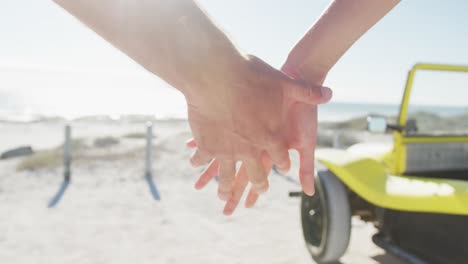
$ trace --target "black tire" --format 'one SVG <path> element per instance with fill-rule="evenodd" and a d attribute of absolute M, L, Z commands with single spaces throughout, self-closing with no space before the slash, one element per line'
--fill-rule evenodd
<path fill-rule="evenodd" d="M 345 253 L 349 243 L 351 228 L 351 213 L 347 193 L 344 185 L 334 174 L 329 171 L 319 171 L 315 178 L 315 185 L 316 193 L 313 197 L 303 195 L 301 201 L 301 214 L 303 233 L 307 248 L 314 260 L 319 263 L 326 263 L 337 262 Z"/>

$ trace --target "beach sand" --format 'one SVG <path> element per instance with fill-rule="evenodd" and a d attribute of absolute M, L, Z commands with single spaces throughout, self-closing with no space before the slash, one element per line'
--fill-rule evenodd
<path fill-rule="evenodd" d="M 161 201 L 154 201 L 144 178 L 144 140 L 140 138 L 122 138 L 128 133 L 144 133 L 144 123 L 95 122 L 81 121 L 72 124 L 74 138 L 83 138 L 89 145 L 95 137 L 112 136 L 120 140 L 119 144 L 103 149 L 88 147 L 77 156 L 73 164 L 72 181 L 56 208 L 47 208 L 47 204 L 57 191 L 62 181 L 62 167 L 17 171 L 17 166 L 30 157 L 0 161 L 0 263 L 61 263 L 114 263 L 226 263 L 313 263 L 303 241 L 299 208 L 300 199 L 288 197 L 288 191 L 300 191 L 299 186 L 276 175 L 270 175 L 271 188 L 268 193 L 263 195 L 254 209 L 239 208 L 231 218 L 222 215 L 223 203 L 216 198 L 216 182 L 212 182 L 203 191 L 195 191 L 193 184 L 200 169 L 192 169 L 187 161 L 191 151 L 185 148 L 184 142 L 191 136 L 186 121 L 164 121 L 154 123 L 154 179 L 161 196 Z M 0 152 L 13 147 L 28 145 L 39 151 L 58 147 L 63 141 L 63 122 L 39 122 L 26 124 L 1 123 Z M 376 231 L 372 225 L 353 218 L 352 242 L 341 263 L 402 263 L 371 243 L 371 235 Z M 297 159 L 294 155 L 294 168 L 291 173 L 291 177 L 297 177 Z"/>

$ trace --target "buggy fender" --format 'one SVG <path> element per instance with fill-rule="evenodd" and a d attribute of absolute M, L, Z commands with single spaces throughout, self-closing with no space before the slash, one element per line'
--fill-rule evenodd
<path fill-rule="evenodd" d="M 317 161 L 338 177 L 349 189 L 368 202 L 377 206 L 390 209 L 406 211 L 468 215 L 468 181 L 440 179 L 392 175 L 388 174 L 383 163 L 375 159 L 353 155 L 345 150 L 331 149 L 316 149 L 316 156 Z"/>

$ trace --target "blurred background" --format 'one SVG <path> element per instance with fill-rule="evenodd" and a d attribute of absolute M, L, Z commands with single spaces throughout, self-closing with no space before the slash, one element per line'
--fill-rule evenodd
<path fill-rule="evenodd" d="M 0 21 L 0 31 L 2 35 L 0 54 L 1 81 L 0 86 L 0 115 L 28 119 L 32 115 L 55 115 L 70 117 L 99 114 L 117 116 L 123 114 L 144 114 L 155 115 L 161 118 L 185 118 L 185 108 L 182 96 L 146 71 L 50 1 L 5 1 L 2 5 Z M 346 103 L 398 104 L 408 69 L 416 62 L 440 62 L 454 64 L 464 64 L 468 58 L 465 48 L 468 43 L 464 29 L 468 20 L 465 15 L 466 3 L 458 1 L 447 3 L 417 0 L 401 3 L 352 47 L 333 69 L 325 83 L 335 90 L 334 103 Z M 329 0 L 305 1 L 293 1 L 286 4 L 281 1 L 229 1 L 203 0 L 199 2 L 220 27 L 226 31 L 240 49 L 247 53 L 255 54 L 276 67 L 280 67 L 292 47 L 329 4 Z M 333 111 L 332 104 L 323 108 L 321 119 L 339 119 L 338 115 L 361 115 L 363 110 L 349 111 Z"/>
<path fill-rule="evenodd" d="M 196 192 L 192 186 L 198 171 L 189 167 L 188 160 L 191 152 L 183 144 L 191 136 L 186 120 L 186 105 L 181 94 L 131 60 L 50 1 L 24 0 L 3 0 L 0 7 L 0 154 L 20 148 L 19 154 L 0 159 L 0 263 L 313 263 L 303 243 L 298 199 L 288 199 L 288 192 L 301 190 L 297 183 L 297 155 L 291 152 L 294 162 L 288 181 L 279 176 L 271 176 L 271 189 L 252 210 L 241 208 L 231 217 L 222 216 L 222 203 L 216 199 L 216 181 L 201 192 Z M 359 142 L 376 142 L 391 146 L 391 135 L 370 135 L 366 130 L 366 114 L 377 113 L 392 117 L 397 115 L 408 71 L 415 63 L 424 62 L 455 64 L 468 64 L 467 3 L 463 1 L 440 1 L 415 0 L 402 2 L 353 46 L 331 71 L 325 83 L 334 90 L 333 102 L 319 107 L 319 147 L 345 148 Z M 199 0 L 200 4 L 243 52 L 257 55 L 275 67 L 280 68 L 292 47 L 320 15 L 331 1 L 325 0 L 307 0 L 281 1 L 277 0 L 233 1 Z M 465 113 L 465 102 L 468 94 L 466 77 L 454 78 L 440 75 L 417 76 L 412 113 L 430 112 L 443 116 Z M 371 243 L 370 237 L 375 231 L 372 225 L 353 219 L 353 233 L 351 246 L 342 263 L 401 263 Z M 64 129 L 65 124 L 71 124 L 73 153 L 72 182 L 54 208 L 46 207 L 62 185 Z M 155 200 L 145 178 L 146 124 L 153 121 L 153 181 L 162 200 Z M 450 78 L 452 90 L 440 89 Z M 429 123 L 425 114 L 426 129 L 431 130 L 432 118 Z"/>

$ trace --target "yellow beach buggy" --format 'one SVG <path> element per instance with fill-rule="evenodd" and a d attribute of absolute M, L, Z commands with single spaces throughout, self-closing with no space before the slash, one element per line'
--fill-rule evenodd
<path fill-rule="evenodd" d="M 303 232 L 307 247 L 314 260 L 320 263 L 336 262 L 345 252 L 349 243 L 352 216 L 358 216 L 365 221 L 374 223 L 378 231 L 373 237 L 373 241 L 379 246 L 411 263 L 468 263 L 468 95 L 468 67 L 436 64 L 417 64 L 409 72 L 398 116 L 390 123 L 388 117 L 373 115 L 368 117 L 368 131 L 373 132 L 393 132 L 393 142 L 388 149 L 378 151 L 369 143 L 360 143 L 345 150 L 337 149 L 321 149 L 316 151 L 316 194 L 312 197 L 301 195 L 301 213 Z M 435 77 L 431 81 L 421 82 L 420 77 L 429 76 Z M 415 91 L 413 83 L 422 83 L 421 90 Z M 450 77 L 443 82 L 439 76 Z M 459 77 L 465 81 L 462 85 Z M 452 95 L 453 99 L 449 99 L 447 95 Z M 439 100 L 439 106 L 433 100 Z"/>

